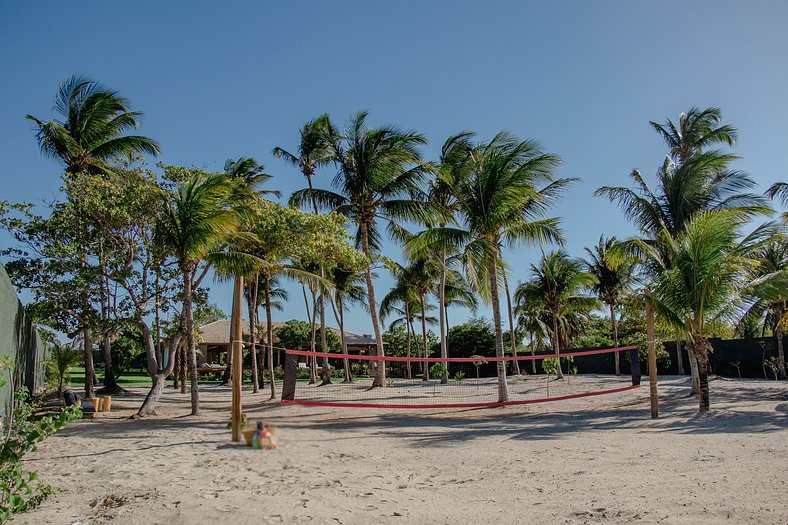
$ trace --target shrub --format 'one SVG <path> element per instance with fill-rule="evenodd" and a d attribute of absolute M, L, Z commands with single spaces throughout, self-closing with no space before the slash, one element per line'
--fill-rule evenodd
<path fill-rule="evenodd" d="M 437 379 L 443 377 L 447 372 L 447 368 L 445 364 L 441 362 L 437 362 L 439 363 L 435 363 L 429 368 L 430 376 Z"/>
<path fill-rule="evenodd" d="M 82 353 L 78 350 L 58 342 L 54 342 L 51 348 L 51 353 L 46 365 L 46 373 L 47 381 L 52 387 L 56 388 L 59 397 L 62 393 L 64 382 L 70 382 L 70 369 L 80 363 L 82 358 Z"/>
<path fill-rule="evenodd" d="M 462 371 L 457 371 L 454 376 L 454 378 L 457 382 L 461 382 L 465 377 L 465 373 Z"/>

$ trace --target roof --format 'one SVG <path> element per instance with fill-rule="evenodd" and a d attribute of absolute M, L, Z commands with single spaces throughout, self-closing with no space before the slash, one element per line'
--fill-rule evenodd
<path fill-rule="evenodd" d="M 199 327 L 201 344 L 210 345 L 225 345 L 230 344 L 230 319 L 222 319 Z M 361 335 L 345 331 L 345 337 L 347 345 L 370 346 L 376 344 L 375 338 L 367 334 Z M 256 334 L 258 342 L 266 342 L 267 325 L 263 324 L 259 325 Z M 249 320 L 242 320 L 243 339 L 249 340 Z M 281 322 L 273 322 L 272 325 L 274 330 L 286 324 Z M 339 330 L 332 327 L 326 327 L 330 330 L 339 335 Z M 274 336 L 275 342 L 279 340 Z"/>

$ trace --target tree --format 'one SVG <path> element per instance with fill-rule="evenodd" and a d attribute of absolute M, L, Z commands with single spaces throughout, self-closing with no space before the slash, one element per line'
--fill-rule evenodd
<path fill-rule="evenodd" d="M 317 207 L 335 211 L 348 217 L 357 225 L 356 244 L 369 261 L 366 270 L 367 297 L 376 343 L 376 356 L 385 357 L 373 280 L 372 265 L 379 255 L 381 238 L 380 223 L 385 222 L 390 233 L 397 231 L 399 221 L 408 220 L 428 224 L 434 217 L 433 208 L 424 201 L 420 188 L 428 169 L 422 162 L 417 147 L 427 142 L 423 136 L 411 131 L 402 131 L 394 127 L 369 128 L 366 124 L 367 112 L 360 112 L 350 119 L 343 133 L 330 126 L 323 130 L 332 161 L 338 170 L 333 182 L 336 191 L 314 188 L 308 188 L 295 192 L 290 199 L 291 205 L 302 206 L 314 203 Z M 384 387 L 385 364 L 374 362 L 374 387 Z"/>
<path fill-rule="evenodd" d="M 735 143 L 737 131 L 732 125 L 719 125 L 721 121 L 721 112 L 719 108 L 709 107 L 702 110 L 694 106 L 686 113 L 680 114 L 677 126 L 670 118 L 664 125 L 651 121 L 651 126 L 664 140 L 670 151 L 670 155 L 682 163 L 691 155 L 717 144 L 726 144 L 732 147 Z"/>
<path fill-rule="evenodd" d="M 710 321 L 731 314 L 733 305 L 740 300 L 748 285 L 747 274 L 754 264 L 748 256 L 763 242 L 764 228 L 760 229 L 739 241 L 739 232 L 746 219 L 734 210 L 699 212 L 687 222 L 681 234 L 667 242 L 671 263 L 670 267 L 659 275 L 654 291 L 654 296 L 658 308 L 686 333 L 690 349 L 697 360 L 700 392 L 698 409 L 702 412 L 709 410 L 709 355 L 713 350 L 709 342 L 708 326 Z"/>
<path fill-rule="evenodd" d="M 164 197 L 156 231 L 160 246 L 176 258 L 183 282 L 183 308 L 191 386 L 192 415 L 199 414 L 199 401 L 192 296 L 194 291 L 201 283 L 210 265 L 204 264 L 212 254 L 217 253 L 230 236 L 237 233 L 242 223 L 242 217 L 234 206 L 241 202 L 225 174 L 211 174 L 194 170 L 185 181 L 179 184 L 174 191 Z"/>
<path fill-rule="evenodd" d="M 331 281 L 333 285 L 334 293 L 331 303 L 332 307 L 339 329 L 343 355 L 347 356 L 348 352 L 345 331 L 344 313 L 347 305 L 358 305 L 365 306 L 366 294 L 363 284 L 364 277 L 361 271 L 348 270 L 341 267 L 336 267 L 331 273 Z M 351 369 L 348 359 L 344 358 L 344 382 L 352 382 L 352 377 Z"/>
<path fill-rule="evenodd" d="M 765 194 L 774 200 L 779 198 L 783 207 L 788 207 L 788 183 L 782 182 L 777 182 L 770 186 Z M 784 222 L 788 223 L 788 210 L 782 214 L 782 218 Z"/>
<path fill-rule="evenodd" d="M 79 350 L 56 340 L 51 346 L 50 351 L 50 356 L 47 362 L 47 369 L 48 375 L 51 381 L 57 388 L 58 397 L 62 396 L 64 381 L 69 379 L 69 375 L 70 369 L 81 361 L 82 357 Z"/>
<path fill-rule="evenodd" d="M 541 304 L 550 317 L 553 350 L 555 354 L 559 354 L 561 349 L 561 340 L 559 328 L 559 318 L 573 310 L 594 308 L 597 300 L 580 294 L 584 290 L 589 289 L 597 283 L 593 275 L 583 270 L 583 263 L 577 259 L 571 259 L 564 251 L 555 251 L 542 256 L 538 265 L 531 265 L 532 280 L 518 286 L 515 292 L 515 299 L 522 308 L 527 308 L 527 304 Z M 563 379 L 560 365 L 557 372 L 559 379 Z"/>
<path fill-rule="evenodd" d="M 413 249 L 424 249 L 436 245 L 452 245 L 463 249 L 466 273 L 472 286 L 481 292 L 483 298 L 492 304 L 497 357 L 504 355 L 498 287 L 500 278 L 499 265 L 503 245 L 536 244 L 561 241 L 558 218 L 543 218 L 550 206 L 564 191 L 571 179 L 553 179 L 553 170 L 562 162 L 556 155 L 544 153 L 536 142 L 530 140 L 520 141 L 508 133 L 500 132 L 492 141 L 475 146 L 470 153 L 467 176 L 453 178 L 444 175 L 443 179 L 458 202 L 457 214 L 463 227 L 434 228 L 423 233 Z M 498 397 L 501 402 L 509 400 L 504 362 L 498 361 Z"/>
<path fill-rule="evenodd" d="M 596 280 L 593 289 L 599 300 L 609 307 L 610 319 L 614 346 L 618 348 L 619 342 L 615 311 L 620 302 L 622 296 L 634 282 L 634 266 L 630 261 L 614 262 L 608 254 L 619 243 L 615 237 L 605 238 L 601 235 L 598 243 L 593 249 L 585 248 L 588 258 L 584 260 L 587 270 Z M 615 375 L 620 375 L 619 353 L 615 351 Z"/>

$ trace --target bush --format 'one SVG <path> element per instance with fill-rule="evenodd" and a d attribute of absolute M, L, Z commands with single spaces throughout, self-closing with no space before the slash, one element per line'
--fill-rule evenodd
<path fill-rule="evenodd" d="M 465 373 L 462 371 L 457 371 L 454 376 L 454 378 L 457 382 L 461 382 L 465 377 Z"/>
<path fill-rule="evenodd" d="M 364 376 L 368 375 L 368 365 L 360 363 L 351 363 L 351 369 L 352 375 L 356 377 L 360 376 Z"/>
<path fill-rule="evenodd" d="M 39 482 L 36 471 L 27 471 L 22 464 L 22 459 L 28 452 L 35 451 L 38 444 L 71 421 L 80 417 L 82 413 L 79 406 L 66 407 L 58 414 L 47 416 L 38 421 L 33 421 L 32 417 L 36 407 L 28 401 L 29 395 L 27 389 L 23 387 L 14 394 L 19 403 L 14 412 L 11 426 L 0 449 L 0 523 L 6 523 L 12 515 L 32 509 L 41 504 L 52 492 L 51 486 Z"/>
<path fill-rule="evenodd" d="M 445 364 L 440 362 L 434 364 L 429 368 L 429 372 L 431 377 L 437 379 L 442 378 L 447 372 L 447 368 Z"/>
<path fill-rule="evenodd" d="M 54 342 L 51 348 L 51 353 L 46 365 L 46 378 L 49 385 L 56 388 L 59 396 L 62 394 L 63 386 L 66 382 L 70 383 L 70 369 L 80 363 L 82 359 L 82 353 L 78 350 L 58 342 Z"/>

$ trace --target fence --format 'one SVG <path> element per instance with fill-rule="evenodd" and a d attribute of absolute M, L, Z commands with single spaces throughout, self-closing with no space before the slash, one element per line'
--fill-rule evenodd
<path fill-rule="evenodd" d="M 47 349 L 30 319 L 25 316 L 24 308 L 17 296 L 4 267 L 0 263 L 0 356 L 7 355 L 11 360 L 12 368 L 2 372 L 7 384 L 0 388 L 0 415 L 7 418 L 12 408 L 10 404 L 13 391 L 22 386 L 26 386 L 32 392 L 43 384 L 47 354 Z"/>

